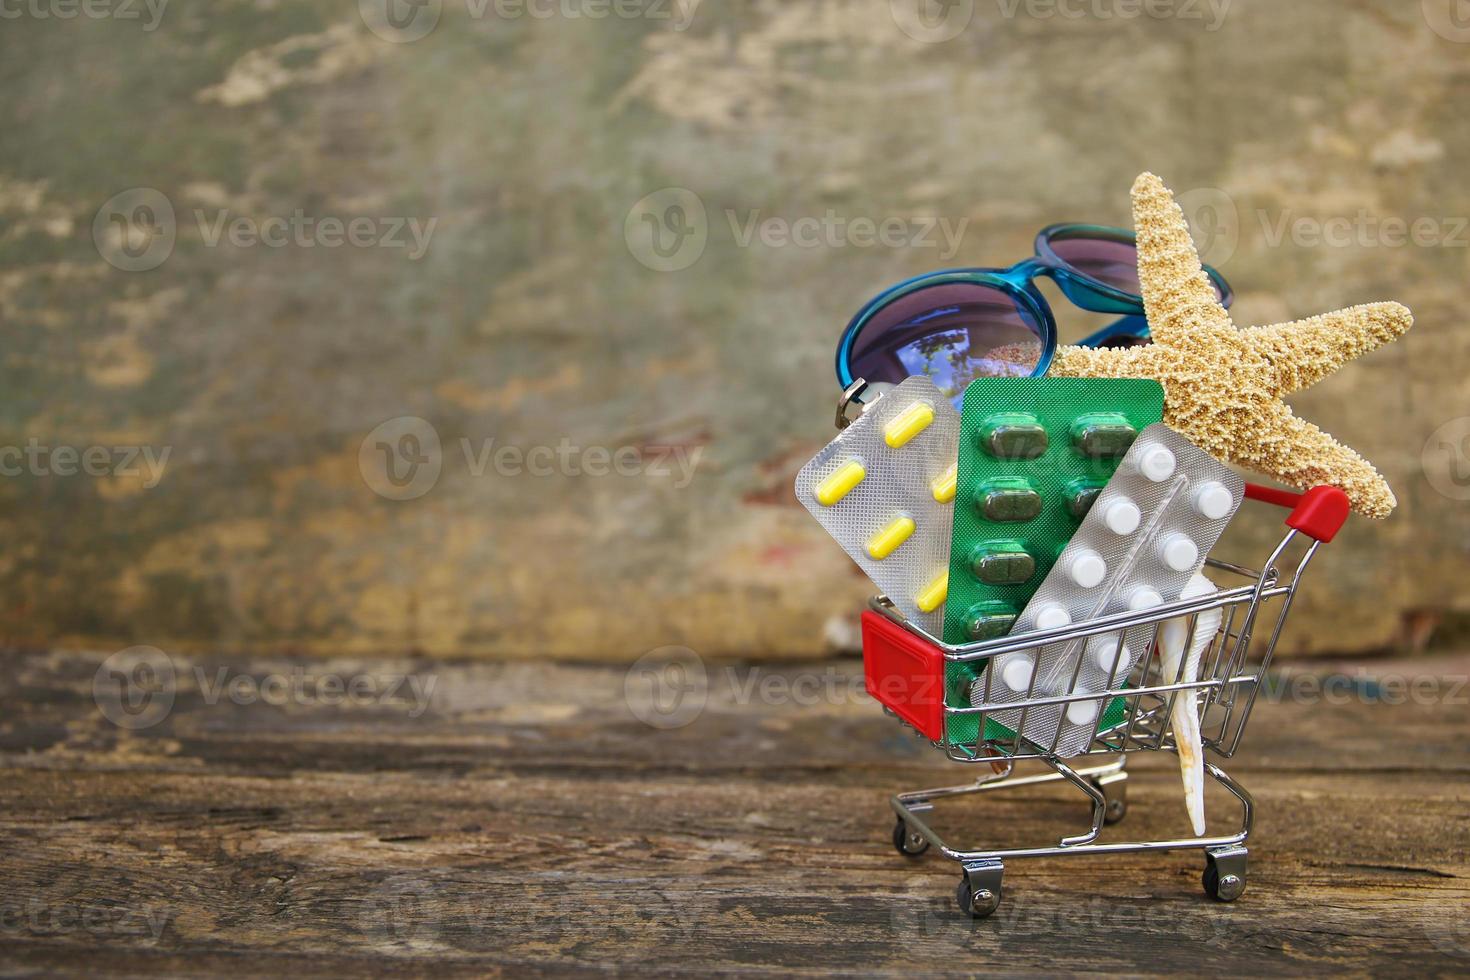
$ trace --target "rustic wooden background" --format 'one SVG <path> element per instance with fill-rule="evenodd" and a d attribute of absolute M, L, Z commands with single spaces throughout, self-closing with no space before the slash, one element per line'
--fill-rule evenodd
<path fill-rule="evenodd" d="M 1465 974 L 1470 968 L 1470 743 L 1465 722 L 1470 475 L 1466 308 L 1470 37 L 1451 0 L 1180 0 L 1159 17 L 1102 16 L 1138 4 L 960 0 L 941 10 L 924 0 L 649 0 L 635 16 L 505 15 L 505 5 L 428 0 L 385 22 L 381 0 L 88 1 L 26 0 L 0 17 L 0 750 L 0 973 L 323 975 L 724 971 L 925 974 L 1022 971 Z M 856 691 L 855 615 L 870 586 L 792 498 L 795 469 L 831 436 L 833 342 L 852 310 L 881 286 L 934 267 L 1019 260 L 1039 227 L 1061 219 L 1127 223 L 1127 187 L 1149 168 L 1179 191 L 1204 251 L 1235 283 L 1241 322 L 1270 322 L 1381 298 L 1407 302 L 1419 317 L 1412 335 L 1298 398 L 1298 408 L 1379 463 L 1403 502 L 1389 523 L 1353 522 L 1317 563 L 1281 647 L 1296 678 L 1262 703 L 1233 770 L 1261 803 L 1247 895 L 1229 907 L 1202 898 L 1196 854 L 1014 865 L 999 915 L 976 925 L 954 910 L 955 866 L 893 853 L 887 795 L 960 778 Z M 1083 804 L 1047 791 L 957 810 L 944 828 L 1004 845 L 1073 833 Z M 707 671 L 709 699 L 648 710 L 626 665 L 671 645 L 692 647 Z M 1172 760 L 1138 759 L 1123 833 L 1157 838 L 1184 830 Z M 896 242 L 782 240 L 802 220 L 896 222 Z M 1219 555 L 1255 564 L 1280 518 L 1260 509 L 1236 522 Z M 363 242 L 327 247 L 322 221 L 367 223 Z M 275 247 L 247 235 L 299 217 L 313 226 Z M 142 682 L 136 704 L 108 694 L 119 670 Z M 1348 696 L 1328 699 L 1312 684 L 1336 670 Z M 1068 339 L 1094 325 L 1057 302 Z"/>
<path fill-rule="evenodd" d="M 22 466 L 0 481 L 0 633 L 16 643 L 112 650 L 139 642 L 166 649 L 626 660 L 667 643 L 725 656 L 802 658 L 850 647 L 865 580 L 792 499 L 793 472 L 830 434 L 834 337 L 856 306 L 883 285 L 936 266 L 1016 261 L 1041 225 L 1069 218 L 1126 224 L 1130 180 L 1145 167 L 1163 174 L 1185 200 L 1207 253 L 1236 283 L 1242 322 L 1271 322 L 1370 300 L 1401 299 L 1419 315 L 1412 335 L 1299 398 L 1300 409 L 1380 464 L 1403 500 L 1392 521 L 1351 526 L 1283 643 L 1292 654 L 1423 646 L 1466 634 L 1466 278 L 1469 48 L 1446 0 L 1242 0 L 1177 4 L 1177 17 L 1065 16 L 1051 3 L 952 3 L 970 21 L 947 41 L 944 20 L 918 21 L 903 0 L 663 2 L 634 17 L 473 16 L 484 5 L 434 1 L 434 30 L 414 41 L 373 19 L 374 0 L 177 1 L 134 18 L 24 14 L 0 24 L 0 387 L 0 447 L 148 448 L 167 465 L 68 477 L 57 467 Z M 299 212 L 308 219 L 434 222 L 421 256 L 408 248 L 272 246 L 212 238 L 222 221 L 260 224 Z M 837 221 L 896 219 L 913 236 L 931 219 L 962 228 L 957 244 L 784 244 L 769 231 L 830 213 Z M 403 416 L 426 462 L 421 497 L 391 500 L 373 430 Z M 550 477 L 479 468 L 486 450 L 565 446 L 578 451 Z M 1275 524 L 1266 518 L 1240 527 L 1239 557 L 1256 558 Z M 667 260 L 649 249 L 647 217 L 669 232 Z M 585 476 L 619 451 L 634 475 Z M 1405 243 L 1375 228 L 1423 220 L 1420 236 Z M 138 212 L 136 188 L 155 191 L 167 206 Z M 131 271 L 124 245 L 157 267 Z M 1069 337 L 1092 324 L 1064 311 Z"/>
<path fill-rule="evenodd" d="M 894 852 L 889 794 L 967 779 L 855 692 L 861 670 L 854 659 L 783 665 L 708 662 L 688 701 L 657 700 L 618 667 L 372 659 L 172 658 L 175 697 L 118 715 L 98 654 L 5 652 L 0 686 L 0 974 L 431 975 L 575 975 L 606 972 L 872 973 L 895 976 L 1016 972 L 1284 976 L 1322 972 L 1464 976 L 1470 966 L 1470 732 L 1465 723 L 1467 657 L 1322 664 L 1331 698 L 1321 698 L 1319 673 L 1272 677 L 1231 770 L 1259 803 L 1247 892 L 1230 906 L 1203 897 L 1197 853 L 1010 863 L 1003 907 L 985 923 L 964 919 L 953 905 L 958 866 L 932 855 L 913 861 Z M 1074 790 L 996 797 L 938 810 L 937 827 L 975 845 L 1044 843 L 1083 829 L 1089 808 Z M 1154 839 L 1188 833 L 1174 760 L 1134 756 L 1129 815 L 1109 833 Z M 331 675 L 377 694 L 343 707 L 281 692 Z M 1212 829 L 1228 827 L 1238 812 L 1212 788 L 1207 800 Z"/>

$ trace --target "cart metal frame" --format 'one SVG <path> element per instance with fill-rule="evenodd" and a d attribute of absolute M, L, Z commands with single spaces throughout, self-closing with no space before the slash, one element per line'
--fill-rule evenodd
<path fill-rule="evenodd" d="M 1204 597 L 1178 601 L 1141 612 L 1121 613 L 1054 630 L 957 645 L 948 644 L 907 620 L 881 595 L 873 598 L 863 624 L 867 689 L 894 715 L 954 761 L 992 767 L 971 783 L 899 793 L 890 800 L 897 819 L 892 840 L 899 853 L 915 858 L 932 847 L 964 868 L 957 896 L 962 909 L 978 919 L 992 914 L 1000 904 L 1006 862 L 1023 858 L 1196 849 L 1205 851 L 1204 890 L 1218 901 L 1233 901 L 1245 891 L 1254 805 L 1251 795 L 1219 766 L 1206 761 L 1204 771 L 1238 801 L 1241 811 L 1239 827 L 1229 833 L 1173 840 L 1100 842 L 1103 828 L 1126 816 L 1127 756 L 1137 751 L 1177 751 L 1170 720 L 1180 692 L 1196 692 L 1203 749 L 1224 760 L 1234 756 L 1306 569 L 1322 545 L 1331 541 L 1348 517 L 1348 498 L 1337 488 L 1317 487 L 1302 494 L 1247 484 L 1247 498 L 1290 509 L 1285 533 L 1258 571 L 1216 559 L 1206 561 L 1221 590 Z M 1090 829 L 1048 845 L 999 849 L 955 846 L 935 832 L 928 817 L 938 800 L 1061 781 L 1078 789 L 1092 803 Z M 1109 704 L 1120 698 L 1126 717 L 1105 726 L 1109 713 L 1098 709 L 1092 737 L 1084 752 L 1065 760 L 1056 752 L 1062 726 L 1047 745 L 1023 736 L 1031 710 L 1064 710 L 1075 701 Z M 890 685 L 894 651 L 932 674 L 965 663 L 974 675 L 970 706 L 933 703 L 919 711 Z M 1116 633 L 1121 650 L 1124 629 L 1134 638 L 1146 629 L 1145 651 L 1125 677 L 1114 677 L 1105 691 L 1076 690 L 1085 639 Z M 1192 642 L 1201 612 L 1220 610 L 1220 624 L 1200 656 L 1198 677 L 1184 678 L 1184 659 L 1171 677 L 1164 674 L 1157 639 L 1165 622 L 1188 618 L 1187 648 Z M 991 701 L 989 658 L 1020 653 L 1033 655 L 1032 688 L 1021 701 Z M 1042 651 L 1064 648 L 1077 663 L 1068 688 L 1061 693 L 1037 697 L 1034 687 Z M 977 737 L 968 741 L 952 738 L 954 720 L 973 716 Z M 863 386 L 860 381 L 845 392 L 837 413 L 838 428 L 845 426 L 848 405 Z M 1015 766 L 1025 760 L 1042 764 L 1042 773 L 1019 776 Z M 1015 720 L 1014 730 L 986 720 L 1001 712 Z M 908 672 L 898 689 L 913 694 L 916 676 Z M 1286 556 L 1301 550 L 1293 564 Z"/>

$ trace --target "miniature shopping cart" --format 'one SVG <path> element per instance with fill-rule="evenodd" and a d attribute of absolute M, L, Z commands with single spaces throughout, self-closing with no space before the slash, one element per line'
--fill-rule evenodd
<path fill-rule="evenodd" d="M 862 617 L 865 685 L 886 709 L 955 761 L 982 766 L 985 771 L 971 784 L 901 793 L 890 801 L 898 817 L 892 840 L 900 853 L 915 858 L 933 846 L 964 867 L 957 898 L 962 909 L 978 919 L 992 914 L 1000 903 L 1005 862 L 1028 857 L 1197 849 L 1205 851 L 1204 890 L 1214 899 L 1233 902 L 1245 889 L 1253 803 L 1250 794 L 1217 765 L 1205 763 L 1205 771 L 1239 801 L 1242 813 L 1239 829 L 1228 835 L 1162 841 L 1098 842 L 1104 825 L 1118 823 L 1126 813 L 1126 755 L 1142 751 L 1177 751 L 1169 719 L 1180 692 L 1196 691 L 1203 748 L 1224 759 L 1234 755 L 1305 569 L 1321 545 L 1331 541 L 1347 518 L 1349 502 L 1341 490 L 1324 486 L 1299 494 L 1247 484 L 1247 499 L 1289 508 L 1285 533 L 1259 571 L 1209 558 L 1220 591 L 1138 612 L 1121 613 L 1053 630 L 952 646 L 908 622 L 884 596 L 875 597 Z M 1053 845 L 994 850 L 960 848 L 940 838 L 927 819 L 938 799 L 1064 780 L 1092 801 L 1091 829 Z M 1043 650 L 1064 646 L 1080 658 L 1088 638 L 1116 635 L 1121 647 L 1124 630 L 1147 641 L 1138 665 L 1105 690 L 1077 690 L 1077 669 L 1060 692 L 1003 701 L 991 699 L 987 661 L 1001 655 L 1030 655 L 1033 677 Z M 1065 761 L 1056 752 L 1061 730 L 1059 719 L 1049 745 L 1017 733 L 1037 731 L 1026 722 L 1029 712 L 1044 711 L 1055 717 L 1080 700 L 1108 706 L 1097 712 L 1091 740 L 1081 754 Z M 1178 618 L 1188 624 L 1190 648 L 1200 613 L 1220 609 L 1219 626 L 1199 657 L 1198 677 L 1184 678 L 1184 661 L 1166 677 L 1158 642 L 1161 625 Z M 969 674 L 969 705 L 953 705 L 956 671 Z M 1043 766 L 1039 775 L 1016 776 L 1016 763 L 1033 760 Z M 845 424 L 851 388 L 837 411 L 839 428 Z M 1076 765 L 1101 756 L 1115 757 L 1101 765 Z"/>

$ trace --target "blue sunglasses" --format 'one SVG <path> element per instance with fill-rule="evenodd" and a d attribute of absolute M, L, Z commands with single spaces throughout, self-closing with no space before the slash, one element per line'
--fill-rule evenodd
<path fill-rule="evenodd" d="M 958 399 L 971 381 L 982 376 L 1044 376 L 1058 346 L 1054 313 L 1034 282 L 1039 276 L 1050 278 L 1073 305 L 1088 311 L 1121 315 L 1120 319 L 1080 341 L 1083 347 L 1133 346 L 1150 342 L 1138 278 L 1136 237 L 1125 229 L 1083 224 L 1056 224 L 1043 229 L 1036 238 L 1035 255 L 1007 269 L 971 268 L 931 272 L 900 282 L 868 302 L 848 324 L 837 347 L 836 366 L 839 383 L 845 390 L 860 378 L 872 383 L 897 384 L 912 375 L 929 375 L 943 391 Z M 1222 275 L 1207 265 L 1207 272 L 1223 305 L 1230 306 L 1234 295 Z"/>

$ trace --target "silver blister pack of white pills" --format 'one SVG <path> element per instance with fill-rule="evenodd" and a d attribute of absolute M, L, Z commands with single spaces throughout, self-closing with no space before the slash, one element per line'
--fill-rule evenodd
<path fill-rule="evenodd" d="M 1244 497 L 1244 481 L 1237 474 L 1164 424 L 1154 424 L 1141 433 L 1018 620 L 1010 635 L 1057 629 L 1124 612 L 1141 612 L 1179 599 L 1232 518 Z M 1075 639 L 995 658 L 971 687 L 972 706 L 1007 704 L 1036 698 L 1074 696 L 1123 687 L 1153 637 L 1154 623 L 1084 639 Z M 990 717 L 1028 739 L 1067 758 L 1082 753 L 1100 729 L 1106 699 L 1100 698 L 1025 709 L 995 712 Z"/>
<path fill-rule="evenodd" d="M 935 636 L 942 634 L 955 494 L 960 414 L 928 377 L 914 375 L 884 394 L 800 470 L 795 485 L 797 497 L 906 618 Z"/>

